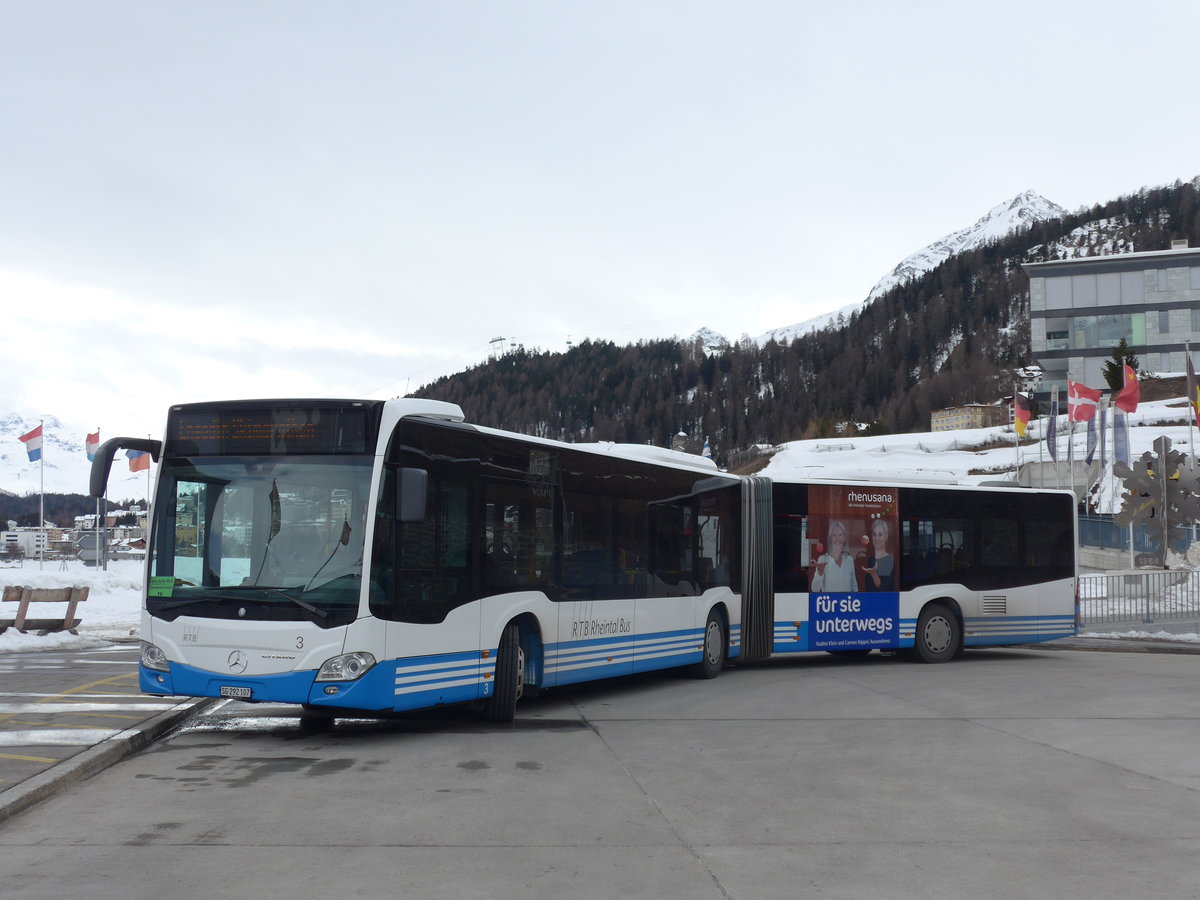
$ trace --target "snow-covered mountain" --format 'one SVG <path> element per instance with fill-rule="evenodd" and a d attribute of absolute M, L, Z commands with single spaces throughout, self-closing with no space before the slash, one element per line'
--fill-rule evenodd
<path fill-rule="evenodd" d="M 53 416 L 38 418 L 11 413 L 0 417 L 0 489 L 19 496 L 40 493 L 44 470 L 44 488 L 47 493 L 64 493 L 87 494 L 90 468 L 84 445 L 87 433 L 66 426 Z M 112 499 L 141 498 L 146 496 L 146 473 L 130 473 L 126 460 L 119 455 L 111 470 L 108 495 Z M 30 462 L 24 445 L 18 438 L 37 427 L 40 420 L 43 425 L 42 462 Z M 101 434 L 102 440 L 114 436 Z"/>
<path fill-rule="evenodd" d="M 1014 231 L 1044 220 L 1065 216 L 1068 211 L 1030 189 L 1018 195 L 1012 201 L 996 206 L 973 225 L 950 234 L 917 251 L 904 259 L 872 288 L 865 302 L 869 303 L 892 288 L 916 278 L 933 269 L 954 255 L 980 247 L 991 241 L 1003 238 Z"/>
<path fill-rule="evenodd" d="M 826 313 L 797 324 L 771 330 L 761 335 L 755 339 L 757 344 L 761 346 L 772 340 L 785 344 L 802 335 L 832 327 L 837 327 L 855 311 L 863 305 L 855 303 L 834 311 Z"/>
<path fill-rule="evenodd" d="M 708 354 L 726 351 L 730 346 L 730 341 L 722 335 L 713 330 L 706 327 L 702 327 L 686 339 L 684 343 L 691 345 L 700 342 L 702 351 Z"/>
<path fill-rule="evenodd" d="M 837 325 L 839 317 L 847 318 L 856 310 L 870 303 L 892 288 L 925 274 L 956 254 L 977 248 L 1037 222 L 1066 215 L 1066 210 L 1031 189 L 1018 195 L 1010 201 L 998 205 L 972 225 L 950 234 L 909 255 L 875 285 L 862 303 L 853 304 L 794 325 L 773 329 L 755 339 L 761 345 L 772 339 L 785 343 L 801 335 Z"/>

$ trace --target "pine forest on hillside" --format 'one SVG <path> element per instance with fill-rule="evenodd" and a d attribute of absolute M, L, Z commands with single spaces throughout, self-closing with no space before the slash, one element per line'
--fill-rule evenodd
<path fill-rule="evenodd" d="M 1187 239 L 1192 247 L 1200 246 L 1199 180 L 1141 192 L 1031 226 L 978 249 L 958 254 L 926 274 L 889 291 L 835 325 L 782 343 L 742 340 L 722 350 L 705 350 L 699 341 L 649 340 L 622 347 L 606 341 L 585 341 L 563 354 L 519 348 L 481 365 L 431 383 L 415 395 L 459 403 L 470 422 L 569 441 L 618 441 L 669 446 L 675 433 L 686 432 L 696 452 L 707 436 L 716 459 L 753 444 L 832 436 L 839 422 L 852 422 L 879 434 L 928 430 L 930 411 L 966 402 L 992 402 L 1012 391 L 1012 369 L 1029 363 L 1029 289 L 1021 263 L 1106 253 L 1169 249 L 1172 239 Z"/>

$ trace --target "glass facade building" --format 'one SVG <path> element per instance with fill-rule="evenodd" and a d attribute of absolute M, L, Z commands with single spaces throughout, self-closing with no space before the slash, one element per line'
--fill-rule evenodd
<path fill-rule="evenodd" d="M 1200 350 L 1200 250 L 1182 245 L 1169 250 L 1029 263 L 1023 266 L 1030 280 L 1032 358 L 1044 371 L 1043 391 L 1065 390 L 1068 377 L 1094 387 L 1106 387 L 1102 370 L 1123 337 L 1145 372 L 1182 374 L 1186 368 L 1185 345 L 1192 342 Z"/>

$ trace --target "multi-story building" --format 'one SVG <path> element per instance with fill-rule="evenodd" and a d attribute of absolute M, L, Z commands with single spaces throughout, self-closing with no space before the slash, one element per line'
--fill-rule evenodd
<path fill-rule="evenodd" d="M 13 527 L 8 530 L 0 533 L 0 546 L 5 556 L 21 556 L 30 558 L 42 556 L 44 552 L 49 551 L 51 542 L 56 536 L 57 529 L 41 529 L 34 527 Z"/>
<path fill-rule="evenodd" d="M 1160 373 L 1182 373 L 1186 370 L 1185 343 L 1192 342 L 1200 349 L 1200 249 L 1189 249 L 1186 241 L 1175 241 L 1170 250 L 1050 261 L 1023 265 L 1030 278 L 1031 354 L 1044 373 L 1042 390 L 1065 390 L 1068 377 L 1092 387 L 1105 388 L 1103 369 L 1122 337 L 1145 371 Z"/>
<path fill-rule="evenodd" d="M 931 411 L 931 431 L 936 432 L 988 427 L 1007 424 L 1011 421 L 1011 407 L 1007 404 L 982 404 L 978 403 Z"/>

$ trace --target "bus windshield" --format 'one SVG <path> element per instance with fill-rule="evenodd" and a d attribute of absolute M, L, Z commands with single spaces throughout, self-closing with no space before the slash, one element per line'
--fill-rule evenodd
<path fill-rule="evenodd" d="M 216 618 L 310 620 L 328 628 L 355 619 L 361 581 L 366 509 L 372 461 L 369 456 L 267 456 L 166 458 L 163 462 L 156 501 L 147 609 L 152 615 L 171 620 L 180 615 Z"/>

